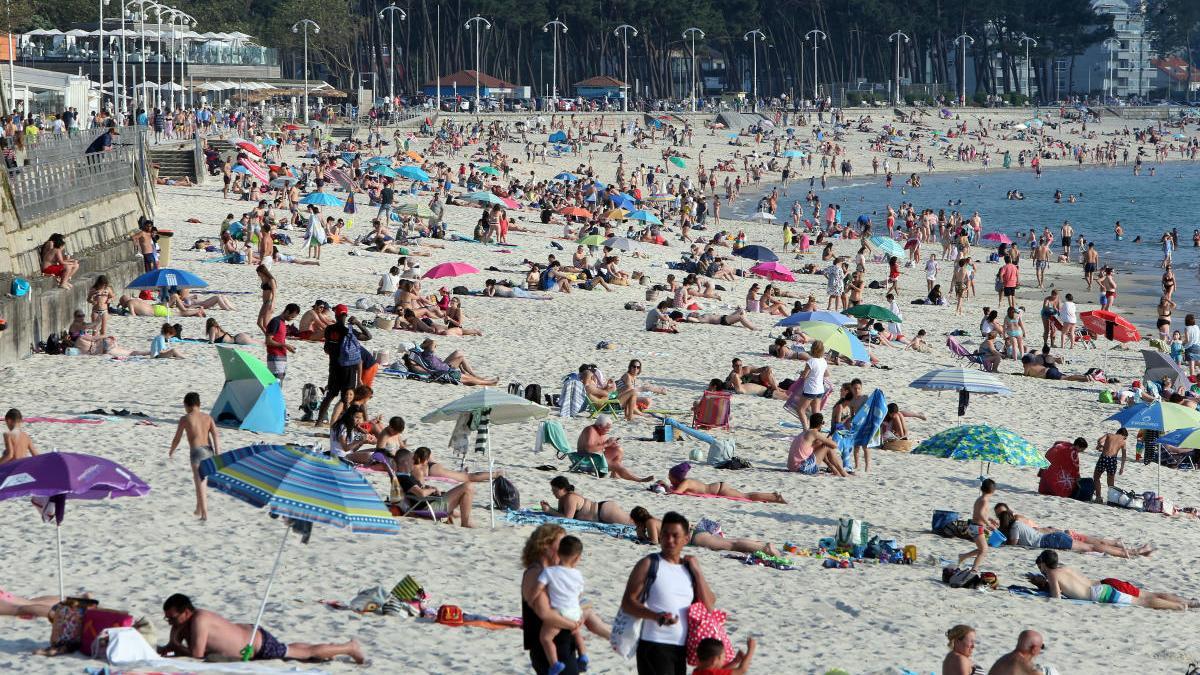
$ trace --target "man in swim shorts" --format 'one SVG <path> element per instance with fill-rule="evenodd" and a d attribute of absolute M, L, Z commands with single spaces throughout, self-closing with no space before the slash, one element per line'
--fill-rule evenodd
<path fill-rule="evenodd" d="M 339 656 L 348 656 L 361 666 L 365 661 L 365 654 L 357 640 L 339 643 L 310 644 L 281 642 L 263 628 L 254 631 L 249 624 L 236 624 L 212 611 L 195 608 L 188 596 L 176 593 L 167 598 L 163 605 L 164 618 L 171 627 L 169 642 L 158 650 L 160 655 L 203 659 L 210 657 L 232 660 L 240 659 L 243 651 L 250 644 L 252 651 L 251 660 L 272 660 L 327 661 Z"/>
<path fill-rule="evenodd" d="M 1098 581 L 1090 579 L 1075 569 L 1061 565 L 1057 552 L 1053 550 L 1043 550 L 1036 559 L 1035 564 L 1045 578 L 1048 594 L 1053 598 L 1068 598 L 1106 604 L 1134 605 L 1154 609 L 1181 610 L 1200 607 L 1200 599 L 1187 599 L 1171 593 L 1154 592 L 1139 588 L 1128 582 L 1112 578 L 1106 578 Z"/>
<path fill-rule="evenodd" d="M 1107 474 L 1107 486 L 1111 488 L 1115 486 L 1115 475 L 1123 473 L 1127 457 L 1126 443 L 1128 438 L 1128 431 L 1123 426 L 1114 433 L 1107 433 L 1101 436 L 1096 444 L 1100 455 L 1094 470 L 1095 500 L 1099 503 L 1104 503 L 1102 496 L 1100 479 L 1102 474 Z M 1120 466 L 1118 470 L 1118 452 L 1120 456 Z"/>

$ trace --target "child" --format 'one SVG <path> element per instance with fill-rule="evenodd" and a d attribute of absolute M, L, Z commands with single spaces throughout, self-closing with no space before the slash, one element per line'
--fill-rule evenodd
<path fill-rule="evenodd" d="M 1183 365 L 1183 343 L 1180 331 L 1176 330 L 1172 332 L 1170 347 L 1170 355 L 1172 360 L 1177 364 Z"/>
<path fill-rule="evenodd" d="M 5 416 L 5 421 L 8 431 L 3 434 L 4 446 L 4 451 L 0 456 L 0 464 L 38 455 L 30 436 L 23 429 L 23 415 L 18 409 L 14 408 L 8 411 Z"/>
<path fill-rule="evenodd" d="M 583 617 L 583 610 L 580 604 L 580 599 L 584 584 L 582 575 L 575 567 L 579 560 L 582 550 L 582 541 L 576 537 L 567 535 L 561 540 L 558 547 L 559 565 L 544 568 L 538 578 L 538 584 L 545 587 L 551 607 L 560 613 L 567 620 L 579 622 Z M 551 665 L 547 675 L 559 675 L 567 666 L 559 660 L 554 640 L 560 629 L 544 622 L 539 638 Z M 578 661 L 579 670 L 586 670 L 588 662 L 582 634 L 577 630 L 574 636 L 579 654 Z"/>
<path fill-rule="evenodd" d="M 188 392 L 184 398 L 185 414 L 179 420 L 176 432 L 169 451 L 169 457 L 172 457 L 185 431 L 190 449 L 190 459 L 196 495 L 196 509 L 194 513 L 203 521 L 207 521 L 206 486 L 206 479 L 202 479 L 199 474 L 199 466 L 202 461 L 220 453 L 218 433 L 213 418 L 199 409 L 201 404 L 199 394 L 195 392 Z"/>
<path fill-rule="evenodd" d="M 957 560 L 960 566 L 965 560 L 975 558 L 971 569 L 978 570 L 982 564 L 988 550 L 988 534 L 998 526 L 998 522 L 994 519 L 989 519 L 987 515 L 990 511 L 989 500 L 996 490 L 996 485 L 993 479 L 987 478 L 981 484 L 981 494 L 975 501 L 969 530 L 976 543 L 976 549 L 960 555 Z"/>
<path fill-rule="evenodd" d="M 720 640 L 713 638 L 702 639 L 697 647 L 697 658 L 699 662 L 692 675 L 742 675 L 748 671 L 756 646 L 756 640 L 751 636 L 747 641 L 747 647 L 744 652 L 740 651 L 729 664 L 724 664 L 724 645 Z"/>

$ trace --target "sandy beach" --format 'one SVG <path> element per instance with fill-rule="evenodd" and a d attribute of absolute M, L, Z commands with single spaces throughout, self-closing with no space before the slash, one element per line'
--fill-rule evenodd
<path fill-rule="evenodd" d="M 753 469 L 723 472 L 697 462 L 692 477 L 748 490 L 783 493 L 786 505 L 655 494 L 632 482 L 566 474 L 586 498 L 718 521 L 726 534 L 809 548 L 835 534 L 840 517 L 862 518 L 876 534 L 918 547 L 918 565 L 862 564 L 853 569 L 824 569 L 819 559 L 793 556 L 793 571 L 748 565 L 693 547 L 737 643 L 758 638 L 754 672 L 930 673 L 940 669 L 949 627 L 969 622 L 979 634 L 974 661 L 985 668 L 1014 647 L 1020 630 L 1037 629 L 1048 645 L 1039 661 L 1062 672 L 1182 673 L 1200 654 L 1189 614 L 1017 596 L 1005 590 L 1035 570 L 1037 550 L 1009 547 L 991 551 L 984 568 L 999 575 L 998 591 L 952 589 L 941 582 L 940 558 L 954 559 L 973 545 L 929 532 L 933 510 L 955 510 L 967 517 L 978 491 L 980 464 L 873 450 L 871 470 L 846 479 L 788 473 L 785 464 L 794 429 L 781 401 L 735 395 L 729 437 Z M 166 457 L 185 393 L 196 390 L 207 410 L 223 384 L 216 347 L 182 343 L 185 360 L 135 360 L 37 355 L 0 370 L 0 385 L 26 417 L 73 418 L 97 408 L 143 412 L 146 417 L 102 417 L 99 424 L 32 423 L 27 428 L 38 448 L 94 453 L 120 462 L 152 485 L 147 497 L 70 505 L 62 529 L 67 592 L 91 591 L 103 604 L 151 619 L 162 644 L 168 632 L 159 607 L 169 593 L 185 592 L 199 605 L 240 621 L 253 621 L 278 540 L 279 524 L 251 506 L 210 490 L 208 522 L 196 521 L 186 451 Z M 504 522 L 488 528 L 486 490 L 476 496 L 473 530 L 403 518 L 399 537 L 357 536 L 318 524 L 308 545 L 291 541 L 263 623 L 285 642 L 361 640 L 372 663 L 364 669 L 344 661 L 319 666 L 328 672 L 529 673 L 519 629 L 452 628 L 401 616 L 359 615 L 320 604 L 413 575 L 433 597 L 427 605 L 455 604 L 467 612 L 495 616 L 520 615 L 520 549 L 533 527 Z M 461 349 L 479 374 L 559 392 L 562 378 L 588 362 L 617 378 L 631 358 L 642 360 L 642 379 L 667 388 L 654 407 L 687 412 L 711 378 L 725 378 L 732 357 L 794 379 L 803 365 L 767 356 L 778 317 L 748 314 L 756 329 L 686 323 L 675 336 L 644 331 L 644 313 L 622 308 L 645 299 L 645 286 L 634 285 L 553 295 L 551 301 L 465 297 L 466 323 L 483 337 L 438 337 L 438 354 Z M 904 269 L 899 282 L 905 334 L 926 330 L 933 350 L 927 354 L 876 345 L 871 352 L 886 369 L 840 365 L 829 371 L 835 388 L 853 377 L 927 419 L 909 419 L 910 438 L 920 440 L 959 424 L 1003 425 L 1045 450 L 1058 440 L 1095 439 L 1117 426 L 1102 421 L 1118 407 L 1097 401 L 1104 384 L 1023 378 L 1019 362 L 1005 360 L 998 375 L 1012 396 L 973 396 L 966 417 L 957 416 L 955 394 L 915 390 L 907 384 L 930 369 L 963 365 L 944 345 L 946 333 L 962 328 L 976 346 L 981 307 L 996 305 L 993 264 L 981 262 L 977 290 L 960 318 L 950 306 L 910 305 L 927 291 L 922 269 Z M 1200 596 L 1196 519 L 1131 511 L 1037 494 L 1037 469 L 991 465 L 999 501 L 1039 523 L 1159 547 L 1154 557 L 1128 559 L 1064 552 L 1062 561 L 1093 578 L 1118 577 L 1152 590 Z M 202 262 L 214 254 L 187 249 L 199 237 L 215 238 L 226 213 L 240 215 L 253 204 L 222 199 L 220 177 L 198 187 L 160 187 L 156 226 L 175 230 L 170 265 L 198 274 L 233 302 L 233 311 L 210 311 L 227 331 L 257 334 L 259 294 L 253 266 Z M 374 293 L 379 277 L 397 258 L 341 243 L 323 247 L 320 266 L 276 264 L 277 310 L 285 304 L 346 303 L 365 323 L 374 316 L 354 305 L 388 302 Z M 1 587 L 22 597 L 56 590 L 54 533 L 22 499 L 0 503 L 8 534 Z M 380 375 L 375 383 L 371 415 L 404 416 L 408 448 L 426 446 L 444 460 L 452 424 L 421 424 L 420 417 L 471 390 Z M 514 214 L 529 232 L 509 232 L 512 249 L 446 240 L 421 266 L 453 261 L 517 271 L 521 260 L 569 259 L 575 246 L 528 208 Z M 588 600 L 611 622 L 633 563 L 656 548 L 585 532 L 581 564 Z M 296 342 L 284 390 L 291 419 L 282 437 L 221 429 L 224 450 L 267 441 L 328 446 L 327 432 L 299 422 L 301 385 L 325 382 L 327 361 L 319 343 Z M 533 467 L 566 463 L 533 451 L 536 422 L 492 428 L 496 463 L 519 488 L 523 508 L 553 500 L 548 483 L 557 473 Z M 30 655 L 48 639 L 47 623 L 3 617 L 0 668 L 10 672 L 76 673 L 95 662 Z M 663 479 L 699 442 L 653 443 L 653 420 L 615 421 L 631 470 Z M 545 179 L 589 162 L 602 182 L 614 180 L 617 153 L 586 144 L 582 154 L 526 165 L 521 142 L 505 142 L 501 151 L 520 159 L 512 174 Z M 1102 339 L 1099 349 L 1056 350 L 1069 374 L 1100 366 L 1126 384 L 1143 373 L 1138 349 L 1112 350 Z M 620 267 L 662 283 L 685 246 L 671 235 L 668 246 L 636 245 L 645 258 L 621 254 Z M 679 150 L 710 165 L 737 152 L 770 153 L 771 143 L 729 145 L 722 131 L 697 128 L 693 145 Z M 747 243 L 771 247 L 790 268 L 821 259 L 783 253 L 779 225 L 729 220 L 702 233 L 745 230 Z M 1022 256 L 1019 304 L 1026 308 L 1027 345 L 1041 346 L 1040 299 L 1028 254 Z M 113 317 L 108 326 L 124 348 L 145 349 L 162 322 L 155 317 Z M 1091 147 L 1141 123 L 1104 116 L 1086 140 L 1077 122 L 1044 133 Z M 1079 264 L 1051 264 L 1046 284 L 1076 294 L 1080 311 L 1097 309 L 1095 293 L 1084 296 Z M 1191 473 L 1162 469 L 1162 491 L 1180 506 L 1200 505 L 1200 490 Z M 873 181 L 868 134 L 851 131 L 842 143 L 860 181 Z M 1119 486 L 1138 492 L 1156 489 L 1156 466 L 1133 461 L 1133 441 Z M 635 672 L 600 638 L 588 635 L 593 673 Z M 811 294 L 825 307 L 825 277 L 799 274 L 780 288 L 802 300 Z M 485 272 L 423 285 L 426 293 L 461 284 L 478 291 L 487 277 L 522 281 L 520 273 Z M 397 354 L 421 336 L 405 331 L 374 331 L 370 347 Z M 738 277 L 705 310 L 729 310 L 743 302 L 753 278 Z M 627 167 L 662 165 L 662 140 L 642 150 L 621 146 Z M 1033 146 L 993 129 L 988 140 L 994 172 L 1006 147 L 1015 154 Z M 470 235 L 479 209 L 451 205 L 445 213 L 448 229 Z M 376 209 L 360 198 L 358 214 L 324 213 L 353 220 L 351 237 L 368 230 Z M 1025 120 L 1029 111 L 972 110 L 965 119 Z M 938 159 L 936 172 L 981 170 L 980 163 Z M 180 318 L 186 338 L 202 336 L 204 318 Z M 562 422 L 572 442 L 590 421 L 575 417 Z M 292 230 L 287 252 L 303 260 L 302 233 Z M 894 199 L 938 209 L 912 189 Z M 837 241 L 836 253 L 852 257 L 858 241 Z M 887 265 L 873 263 L 865 278 L 885 279 Z M 864 301 L 886 306 L 882 290 L 866 290 Z M 1090 477 L 1096 454 L 1080 456 L 1081 472 Z M 765 191 L 749 185 L 738 199 L 756 201 Z M 779 215 L 808 188 L 794 185 Z M 918 164 L 902 160 L 896 187 Z M 949 288 L 951 263 L 943 262 L 938 282 Z M 386 473 L 367 477 L 386 496 Z M 470 470 L 486 469 L 485 458 L 470 453 Z M 458 167 L 467 155 L 429 158 Z M 946 129 L 953 121 L 926 118 L 929 129 Z M 1048 169 L 1075 164 L 1069 157 L 1044 162 Z M 412 147 L 424 153 L 430 139 L 417 136 Z M 873 111 L 875 132 L 890 111 Z M 1192 298 L 1177 298 L 1181 319 Z"/>

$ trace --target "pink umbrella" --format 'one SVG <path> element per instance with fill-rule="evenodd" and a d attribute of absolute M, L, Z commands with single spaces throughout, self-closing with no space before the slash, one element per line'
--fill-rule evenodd
<path fill-rule="evenodd" d="M 761 262 L 749 269 L 750 273 L 765 277 L 774 281 L 795 281 L 793 274 L 786 266 L 776 261 Z"/>
<path fill-rule="evenodd" d="M 252 154 L 257 157 L 261 157 L 263 152 L 253 143 L 246 141 L 239 141 L 236 146 Z"/>
<path fill-rule="evenodd" d="M 509 197 L 500 196 L 500 198 L 507 208 L 516 209 L 520 209 L 521 205 L 515 200 Z"/>
<path fill-rule="evenodd" d="M 469 274 L 477 273 L 480 271 L 470 264 L 463 262 L 448 262 L 434 266 L 425 273 L 424 277 L 433 279 L 447 277 L 454 277 Z"/>
<path fill-rule="evenodd" d="M 1011 239 L 1006 235 L 996 232 L 991 232 L 981 237 L 985 240 L 1000 243 L 1011 245 L 1012 243 Z"/>

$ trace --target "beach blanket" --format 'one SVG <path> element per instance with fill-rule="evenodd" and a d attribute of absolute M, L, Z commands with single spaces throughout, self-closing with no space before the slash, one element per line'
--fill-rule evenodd
<path fill-rule="evenodd" d="M 494 630 L 522 627 L 523 623 L 521 618 L 504 616 L 489 616 L 463 612 L 463 626 L 477 627 Z M 436 623 L 437 609 L 425 609 L 418 621 L 425 623 Z"/>
<path fill-rule="evenodd" d="M 636 542 L 635 528 L 627 525 L 583 521 L 555 516 L 543 512 L 524 509 L 505 512 L 505 520 L 516 525 L 539 525 L 547 523 L 557 524 L 570 531 L 599 533 L 617 538 Z"/>
<path fill-rule="evenodd" d="M 577 373 L 573 373 L 564 379 L 560 397 L 560 407 L 559 416 L 563 418 L 573 417 L 587 410 L 588 404 L 586 390 Z"/>
<path fill-rule="evenodd" d="M 757 552 L 753 554 L 733 554 L 727 553 L 722 556 L 726 558 L 736 560 L 744 564 L 761 566 L 779 570 L 788 571 L 797 569 L 791 563 L 790 559 L 783 557 L 771 556 L 761 552 Z"/>
<path fill-rule="evenodd" d="M 1015 585 L 1010 585 L 1008 588 L 1009 593 L 1018 597 L 1032 598 L 1051 599 L 1048 593 L 1033 588 Z M 1074 604 L 1086 605 L 1107 604 L 1105 603 L 1098 603 L 1088 600 L 1069 598 L 1061 598 L 1059 599 Z M 1133 605 L 1109 605 L 1116 607 L 1129 607 Z"/>
<path fill-rule="evenodd" d="M 51 423 L 74 424 L 84 424 L 88 425 L 95 424 L 102 424 L 104 420 L 99 419 L 79 417 L 67 418 L 39 417 L 30 417 L 24 419 L 24 423 Z"/>
<path fill-rule="evenodd" d="M 237 253 L 229 253 L 218 257 L 201 259 L 200 262 L 205 263 L 230 263 L 241 255 Z"/>
<path fill-rule="evenodd" d="M 83 671 L 89 675 L 156 675 L 162 673 L 170 673 L 174 675 L 203 672 L 212 673 L 303 673 L 307 675 L 329 675 L 328 671 L 318 669 L 283 666 L 274 666 L 261 663 L 245 663 L 241 662 L 215 663 L 197 661 L 189 659 L 168 659 L 164 658 L 137 663 L 125 668 L 107 667 L 85 667 Z"/>

